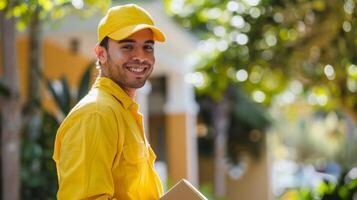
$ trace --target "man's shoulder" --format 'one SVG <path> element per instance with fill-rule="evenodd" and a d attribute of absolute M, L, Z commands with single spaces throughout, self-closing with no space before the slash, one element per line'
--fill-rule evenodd
<path fill-rule="evenodd" d="M 98 114 L 103 116 L 104 117 L 108 118 L 117 119 L 121 113 L 122 113 L 124 108 L 122 104 L 109 94 L 105 93 L 101 93 L 100 91 L 94 91 L 92 90 L 74 106 L 70 112 L 67 116 L 65 121 L 70 119 L 72 120 L 76 120 L 82 118 L 82 119 L 93 114 Z"/>
<path fill-rule="evenodd" d="M 111 95 L 105 92 L 97 90 L 92 90 L 91 92 L 87 94 L 84 98 L 81 99 L 73 109 L 73 111 L 80 111 L 91 112 L 89 111 L 105 112 L 112 111 L 110 112 L 120 111 L 123 107 L 121 103 Z"/>

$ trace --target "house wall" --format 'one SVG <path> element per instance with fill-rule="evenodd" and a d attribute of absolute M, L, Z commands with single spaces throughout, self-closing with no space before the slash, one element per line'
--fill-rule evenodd
<path fill-rule="evenodd" d="M 55 44 L 45 39 L 43 42 L 43 59 L 42 63 L 43 67 L 43 72 L 47 78 L 52 79 L 50 80 L 58 79 L 62 76 L 68 77 L 69 82 L 72 87 L 78 84 L 80 76 L 84 71 L 86 66 L 90 63 L 91 59 L 82 55 L 73 53 L 68 49 L 66 49 L 59 47 Z M 27 76 L 28 68 L 27 63 L 28 65 L 28 41 L 27 37 L 19 37 L 17 41 L 17 47 L 19 70 L 20 74 L 21 88 L 21 94 L 27 95 L 26 91 L 28 78 Z M 0 63 L 0 73 L 2 73 L 2 63 Z M 0 56 L 0 62 L 2 59 L 0 54 Z"/>
<path fill-rule="evenodd" d="M 270 184 L 271 184 L 270 177 L 270 161 L 269 163 L 267 148 L 262 148 L 261 157 L 258 159 L 254 159 L 248 156 L 244 158 L 246 165 L 245 171 L 243 173 L 238 179 L 234 179 L 226 172 L 226 191 L 225 200 L 272 200 L 272 196 Z M 200 184 L 205 183 L 203 184 L 211 183 L 212 191 L 214 191 L 213 185 L 214 177 L 214 168 L 213 157 L 201 156 L 199 158 L 199 176 Z"/>
<path fill-rule="evenodd" d="M 267 157 L 266 152 L 262 152 L 262 157 L 258 160 L 251 159 L 251 158 L 247 160 L 248 164 L 247 170 L 242 176 L 239 180 L 234 180 L 227 176 L 227 200 L 271 200 L 272 194 L 271 196 L 270 188 L 269 169 L 269 165 Z"/>
<path fill-rule="evenodd" d="M 43 44 L 43 59 L 42 61 L 43 73 L 47 78 L 51 80 L 55 80 L 59 79 L 63 76 L 67 78 L 71 88 L 76 88 L 79 84 L 80 78 L 82 74 L 85 70 L 87 66 L 91 61 L 91 59 L 87 57 L 72 52 L 68 49 L 62 48 L 48 40 L 44 39 Z M 19 37 L 17 41 L 17 54 L 19 71 L 20 89 L 21 96 L 23 97 L 22 101 L 26 101 L 26 98 L 28 94 L 27 90 L 28 84 L 28 51 L 29 45 L 27 37 Z M 56 109 L 55 103 L 51 101 L 51 97 L 47 90 L 46 86 L 42 84 L 41 90 L 43 97 L 42 102 L 47 109 L 51 111 L 55 111 Z M 0 74 L 2 74 L 2 62 L 0 62 L 0 69 Z M 0 61 L 2 60 L 0 53 Z"/>

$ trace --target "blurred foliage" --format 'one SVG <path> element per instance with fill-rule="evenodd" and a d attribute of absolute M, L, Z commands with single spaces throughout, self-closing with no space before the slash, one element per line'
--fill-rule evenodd
<path fill-rule="evenodd" d="M 343 168 L 348 169 L 357 165 L 357 158 L 355 155 L 357 151 L 356 145 L 354 145 L 357 141 L 357 130 L 355 125 L 350 116 L 338 110 L 332 110 L 328 111 L 320 109 L 316 111 L 312 106 L 305 102 L 301 102 L 291 105 L 275 105 L 271 107 L 270 112 L 272 118 L 275 122 L 272 129 L 270 129 L 271 137 L 270 147 L 273 155 L 277 159 L 288 159 L 295 160 L 300 163 L 311 164 L 318 168 L 325 163 L 332 162 L 337 162 Z"/>
<path fill-rule="evenodd" d="M 0 84 L 0 96 L 6 98 L 10 97 L 10 93 L 11 94 L 9 89 L 5 86 L 5 83 L 4 85 L 1 81 Z"/>
<path fill-rule="evenodd" d="M 227 156 L 230 162 L 234 164 L 238 163 L 241 156 L 246 153 L 250 154 L 254 158 L 258 159 L 260 156 L 261 150 L 265 135 L 265 131 L 270 124 L 270 119 L 263 107 L 250 99 L 239 87 L 233 87 L 234 89 L 229 99 L 230 100 L 231 108 L 229 112 L 229 124 L 228 131 Z M 210 97 L 206 95 L 196 97 L 197 101 L 200 105 L 199 121 L 199 127 L 204 124 L 206 132 L 204 137 L 198 138 L 200 155 L 213 156 L 213 151 L 214 129 L 212 120 L 215 118 L 211 117 L 215 114 L 213 108 L 214 103 Z"/>
<path fill-rule="evenodd" d="M 72 13 L 78 13 L 84 17 L 90 16 L 99 10 L 102 12 L 106 12 L 109 7 L 111 0 L 104 0 L 100 1 L 90 0 L 0 0 L 0 10 L 4 10 L 8 17 L 13 16 L 18 18 L 17 27 L 20 30 L 24 30 L 32 20 L 34 16 L 36 16 L 39 11 L 39 18 L 43 21 L 47 19 L 54 20 L 59 20 L 65 16 Z"/>
<path fill-rule="evenodd" d="M 204 184 L 200 184 L 200 186 L 199 190 L 207 199 L 212 200 L 225 200 L 225 198 L 218 198 L 214 196 L 212 185 L 211 183 L 202 183 Z"/>
<path fill-rule="evenodd" d="M 299 82 L 304 86 L 303 90 L 311 103 L 328 109 L 342 107 L 346 109 L 357 119 L 357 66 L 357 56 L 354 52 L 357 46 L 356 5 L 357 0 L 299 0 L 295 1 L 279 0 L 218 0 L 214 1 L 206 0 L 164 0 L 166 9 L 185 29 L 194 33 L 200 40 L 198 50 L 191 61 L 198 71 L 197 75 L 201 80 L 196 84 L 199 94 L 207 94 L 217 100 L 222 99 L 222 94 L 230 83 L 242 84 L 255 101 L 269 106 L 274 96 L 284 90 L 290 81 L 294 80 Z"/>
<path fill-rule="evenodd" d="M 320 199 L 323 200 L 349 200 L 356 199 L 357 193 L 357 183 L 356 168 L 354 168 L 348 173 L 344 173 L 339 180 L 336 186 L 328 182 L 325 182 L 320 185 L 317 191 L 317 195 L 322 198 Z"/>
<path fill-rule="evenodd" d="M 343 173 L 336 184 L 326 181 L 320 184 L 318 188 L 314 191 L 308 188 L 290 190 L 283 194 L 280 200 L 352 200 L 356 199 L 357 195 L 357 168 L 353 168 L 348 172 Z"/>
<path fill-rule="evenodd" d="M 199 139 L 200 151 L 205 154 L 212 153 L 213 143 L 209 140 L 214 140 L 218 134 L 227 134 L 227 143 L 226 154 L 230 161 L 237 163 L 243 153 L 248 153 L 258 159 L 261 148 L 265 130 L 270 122 L 266 116 L 265 109 L 250 100 L 269 105 L 272 97 L 282 91 L 286 83 L 284 68 L 270 68 L 268 60 L 259 57 L 256 52 L 254 43 L 249 42 L 248 31 L 252 37 L 259 38 L 260 28 L 264 22 L 251 17 L 246 7 L 246 13 L 238 13 L 230 8 L 239 6 L 239 1 L 185 1 L 165 0 L 166 10 L 176 18 L 186 30 L 193 32 L 200 40 L 196 53 L 190 58 L 197 71 L 190 76 L 196 87 L 201 110 L 200 114 L 210 133 L 207 137 Z M 215 102 L 224 102 L 228 102 L 233 109 L 229 109 L 227 133 L 214 132 L 219 129 L 215 126 L 213 115 L 217 114 L 215 110 Z M 230 86 L 234 91 L 229 91 Z M 259 56 L 263 50 L 259 50 Z M 253 96 L 248 98 L 247 94 Z"/>
<path fill-rule="evenodd" d="M 21 190 L 22 199 L 55 199 L 58 186 L 57 183 L 57 176 L 55 164 L 52 158 L 56 132 L 60 124 L 59 117 L 53 113 L 48 112 L 40 105 L 36 105 L 40 107 L 40 111 L 41 121 L 38 123 L 26 123 L 23 132 L 21 154 L 21 177 L 22 185 Z M 44 81 L 61 113 L 60 117 L 67 115 L 70 110 L 90 89 L 91 77 L 91 73 L 94 66 L 94 62 L 91 62 L 86 69 L 81 77 L 79 87 L 76 89 L 77 93 L 72 93 L 74 90 L 69 87 L 67 79 L 64 77 L 59 80 L 50 80 L 41 74 L 40 75 Z M 39 133 L 35 135 L 31 135 L 27 134 L 31 128 L 39 130 Z M 23 112 L 27 112 L 26 107 L 25 107 Z"/>
<path fill-rule="evenodd" d="M 245 93 L 241 90 L 237 89 L 233 95 L 231 100 L 233 103 L 230 126 L 228 130 L 228 152 L 229 158 L 233 159 L 233 163 L 236 163 L 240 160 L 234 160 L 239 158 L 242 154 L 246 152 L 250 154 L 254 158 L 259 159 L 262 151 L 264 147 L 264 143 L 265 131 L 269 126 L 271 122 L 266 110 L 260 105 L 248 98 Z"/>
<path fill-rule="evenodd" d="M 80 99 L 86 95 L 90 88 L 91 79 L 92 71 L 95 65 L 95 62 L 91 62 L 86 68 L 86 69 L 81 77 L 79 84 L 78 89 L 76 94 L 71 94 L 71 90 L 69 86 L 68 81 L 66 77 L 62 77 L 60 80 L 52 81 L 51 81 L 47 79 L 45 80 L 47 87 L 54 99 L 57 106 L 61 112 L 62 116 L 66 116 L 69 112 L 75 105 Z"/>
<path fill-rule="evenodd" d="M 58 188 L 57 183 L 56 169 L 55 164 L 52 159 L 54 142 L 56 130 L 59 127 L 59 123 L 53 115 L 42 109 L 41 110 L 41 121 L 39 125 L 40 133 L 33 137 L 22 137 L 21 160 L 21 199 L 55 199 L 56 193 Z M 32 127 L 25 127 L 26 130 Z"/>
<path fill-rule="evenodd" d="M 38 100 L 33 101 L 31 100 L 24 105 L 22 116 L 24 119 L 21 142 L 21 181 L 22 185 L 21 190 L 22 199 L 54 199 L 57 190 L 55 166 L 52 159 L 53 147 L 53 143 L 57 128 L 59 124 L 56 120 L 57 117 L 45 111 Z M 104 0 L 100 1 L 90 0 L 0 0 L 0 11 L 4 12 L 6 17 L 15 17 L 17 20 L 17 29 L 22 31 L 31 26 L 31 24 L 37 22 L 38 28 L 35 35 L 36 36 L 37 48 L 41 45 L 41 31 L 45 23 L 61 19 L 66 15 L 74 13 L 78 14 L 82 17 L 90 16 L 99 10 L 105 12 L 109 7 L 111 0 Z M 62 78 L 58 86 L 63 88 L 55 87 L 52 81 L 48 80 L 43 76 L 38 76 L 44 80 L 63 115 L 67 114 L 77 99 L 84 95 L 89 88 L 89 78 L 90 68 L 83 77 L 80 85 L 78 94 L 72 97 L 66 79 Z M 37 61 L 41 59 L 41 57 L 37 50 L 30 48 L 29 54 L 36 57 Z M 1 95 L 9 95 L 11 91 L 8 90 L 0 84 L 0 89 Z M 38 66 L 30 66 L 32 70 Z M 35 80 L 29 80 L 28 85 Z M 32 52 L 37 52 L 37 54 L 32 55 Z M 35 37 L 31 33 L 29 37 Z"/>

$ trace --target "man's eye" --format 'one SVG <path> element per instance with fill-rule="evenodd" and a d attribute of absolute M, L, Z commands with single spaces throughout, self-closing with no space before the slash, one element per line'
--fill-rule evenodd
<path fill-rule="evenodd" d="M 124 45 L 120 48 L 127 50 L 129 50 L 133 49 L 133 46 L 132 45 Z"/>
<path fill-rule="evenodd" d="M 154 47 L 150 45 L 145 45 L 144 48 L 146 51 L 153 51 L 154 49 Z"/>

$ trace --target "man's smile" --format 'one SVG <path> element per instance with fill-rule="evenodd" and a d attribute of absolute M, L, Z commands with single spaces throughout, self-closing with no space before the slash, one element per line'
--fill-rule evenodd
<path fill-rule="evenodd" d="M 145 75 L 149 68 L 150 67 L 146 64 L 124 64 L 124 68 L 126 69 L 133 74 L 137 76 L 141 76 Z"/>

